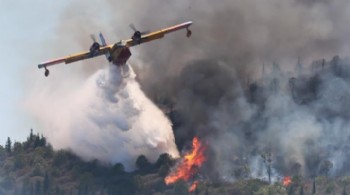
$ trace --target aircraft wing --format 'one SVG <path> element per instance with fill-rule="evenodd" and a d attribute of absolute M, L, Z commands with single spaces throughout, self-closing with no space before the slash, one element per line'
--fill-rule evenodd
<path fill-rule="evenodd" d="M 192 26 L 192 21 L 188 21 L 188 22 L 183 23 L 173 26 L 163 29 L 153 32 L 143 35 L 141 37 L 140 41 L 136 41 L 132 39 L 125 40 L 125 44 L 127 47 L 131 47 L 137 45 L 147 42 L 162 38 L 164 37 L 164 35 L 169 33 L 183 29 L 187 28 L 187 31 L 189 31 L 188 28 L 191 24 Z M 189 33 L 188 37 L 190 35 Z"/>
<path fill-rule="evenodd" d="M 60 63 L 64 63 L 66 64 L 74 62 L 91 58 L 106 54 L 107 53 L 109 52 L 112 46 L 113 45 L 110 45 L 102 47 L 100 49 L 93 52 L 88 51 L 75 54 L 71 55 L 65 57 L 52 60 L 41 63 L 38 66 L 39 70 L 41 68 L 45 68 L 49 66 L 55 65 Z"/>

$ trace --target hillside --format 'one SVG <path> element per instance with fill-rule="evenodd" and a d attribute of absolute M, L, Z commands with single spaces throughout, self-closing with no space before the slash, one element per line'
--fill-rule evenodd
<path fill-rule="evenodd" d="M 119 163 L 112 165 L 102 164 L 96 160 L 88 162 L 85 162 L 70 151 L 64 150 L 54 151 L 50 144 L 46 142 L 46 138 L 42 136 L 36 135 L 31 131 L 26 141 L 21 143 L 19 142 L 11 143 L 10 137 L 4 147 L 0 145 L 0 194 L 38 195 L 39 194 L 153 194 L 188 194 L 188 186 L 185 182 L 181 181 L 169 186 L 165 186 L 164 178 L 169 172 L 170 168 L 175 164 L 175 160 L 166 154 L 161 155 L 156 163 L 150 163 L 145 156 L 140 156 L 135 163 L 139 170 L 129 173 L 124 171 L 124 166 Z M 284 187 L 280 182 L 270 185 L 265 181 L 254 179 L 249 179 L 232 182 L 215 181 L 207 179 L 202 179 L 196 190 L 193 194 L 303 194 L 310 194 L 314 190 L 318 194 L 346 194 L 345 187 L 349 182 L 349 178 L 333 179 L 322 177 L 315 178 L 315 189 L 314 189 L 312 180 L 304 180 L 299 176 L 292 177 L 292 184 L 288 187 Z"/>
<path fill-rule="evenodd" d="M 26 141 L 22 143 L 16 142 L 12 144 L 10 137 L 4 147 L 0 146 L 0 194 L 24 194 L 28 195 L 35 194 L 134 194 L 143 191 L 147 191 L 146 187 L 154 192 L 157 191 L 163 191 L 172 188 L 167 188 L 164 183 L 162 177 L 166 175 L 170 166 L 174 162 L 167 154 L 161 155 L 158 161 L 154 164 L 149 163 L 145 156 L 140 156 L 135 164 L 140 169 L 131 173 L 125 173 L 123 165 L 119 163 L 112 165 L 102 164 L 96 160 L 88 162 L 85 162 L 70 151 L 64 150 L 54 151 L 50 144 L 47 143 L 45 137 L 33 134 L 32 130 Z"/>

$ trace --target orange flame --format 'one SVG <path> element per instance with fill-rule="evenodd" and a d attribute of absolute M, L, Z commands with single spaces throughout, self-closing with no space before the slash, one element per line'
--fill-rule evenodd
<path fill-rule="evenodd" d="M 193 177 L 196 174 L 197 170 L 203 163 L 206 159 L 204 155 L 205 148 L 202 144 L 197 137 L 194 137 L 192 144 L 193 148 L 191 152 L 185 155 L 178 165 L 175 170 L 170 173 L 165 179 L 165 183 L 168 185 L 174 183 L 179 180 L 182 179 L 185 181 L 187 181 Z M 196 181 L 190 186 L 189 190 L 190 192 L 194 191 L 198 183 L 198 181 Z"/>
<path fill-rule="evenodd" d="M 290 185 L 292 182 L 292 180 L 290 176 L 287 176 L 283 178 L 282 182 L 283 186 L 287 186 L 286 187 Z"/>
<path fill-rule="evenodd" d="M 194 192 L 194 191 L 196 188 L 198 184 L 198 181 L 194 181 L 196 182 L 193 182 L 189 189 L 189 192 Z"/>

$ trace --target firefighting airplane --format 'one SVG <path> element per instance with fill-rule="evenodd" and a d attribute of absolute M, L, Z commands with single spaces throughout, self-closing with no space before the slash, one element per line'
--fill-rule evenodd
<path fill-rule="evenodd" d="M 140 44 L 162 38 L 165 36 L 163 35 L 182 29 L 186 29 L 187 33 L 187 37 L 190 37 L 192 33 L 189 29 L 189 26 L 192 25 L 192 20 L 187 22 L 183 23 L 153 32 L 141 32 L 136 29 L 131 23 L 130 27 L 135 31 L 131 39 L 122 40 L 114 44 L 107 45 L 102 33 L 99 34 L 101 44 L 97 42 L 94 36 L 92 34 L 91 36 L 93 43 L 88 51 L 75 54 L 61 58 L 56 59 L 41 63 L 38 66 L 39 69 L 44 67 L 45 71 L 44 75 L 47 77 L 49 75 L 49 71 L 46 67 L 62 63 L 66 64 L 78 61 L 96 57 L 101 55 L 105 55 L 108 61 L 118 66 L 122 66 L 126 64 L 127 61 L 131 55 L 130 49 L 129 48 Z"/>

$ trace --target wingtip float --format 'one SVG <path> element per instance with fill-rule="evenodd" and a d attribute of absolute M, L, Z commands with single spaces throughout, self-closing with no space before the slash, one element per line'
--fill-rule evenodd
<path fill-rule="evenodd" d="M 136 29 L 133 25 L 129 26 L 134 30 L 134 32 L 131 38 L 126 40 L 122 40 L 114 44 L 107 45 L 104 37 L 101 32 L 99 35 L 100 43 L 96 40 L 93 34 L 91 36 L 93 43 L 88 51 L 83 52 L 52 60 L 48 61 L 38 64 L 38 69 L 44 68 L 46 78 L 49 74 L 49 70 L 46 67 L 62 63 L 66 64 L 82 60 L 93 58 L 98 56 L 105 55 L 107 60 L 112 63 L 118 66 L 122 66 L 126 64 L 127 60 L 131 57 L 131 53 L 129 48 L 140 44 L 158 39 L 163 38 L 165 34 L 171 33 L 182 29 L 186 29 L 186 36 L 190 37 L 192 33 L 189 27 L 192 25 L 193 21 L 189 21 L 180 24 L 156 31 L 148 33 L 149 32 L 141 32 Z"/>

